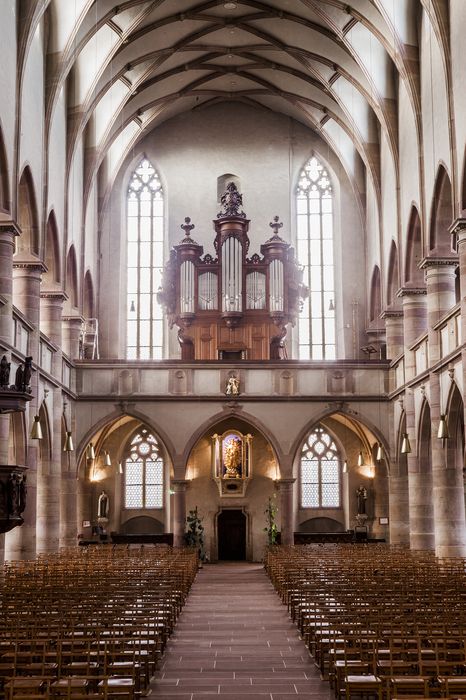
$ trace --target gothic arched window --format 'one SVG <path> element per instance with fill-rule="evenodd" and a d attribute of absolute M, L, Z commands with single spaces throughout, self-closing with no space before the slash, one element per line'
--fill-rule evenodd
<path fill-rule="evenodd" d="M 314 155 L 305 165 L 300 174 L 297 190 L 297 249 L 298 261 L 304 268 L 303 282 L 309 286 L 309 298 L 304 301 L 303 308 L 299 318 L 299 359 L 336 359 L 335 332 L 335 298 L 334 275 L 333 226 L 333 197 L 331 183 L 327 172 Z"/>
<path fill-rule="evenodd" d="M 157 291 L 160 286 L 164 261 L 164 210 L 163 189 L 157 172 L 147 158 L 143 158 L 130 179 L 127 195 L 127 338 L 126 342 L 128 359 L 163 359 L 163 314 L 161 305 L 157 302 Z"/>
<path fill-rule="evenodd" d="M 340 508 L 341 502 L 340 455 L 334 440 L 322 426 L 317 426 L 308 437 L 303 447 L 300 466 L 301 496 L 301 508 Z"/>
<path fill-rule="evenodd" d="M 146 428 L 141 428 L 130 441 L 124 463 L 124 498 L 125 508 L 163 508 L 163 481 L 164 463 L 157 440 Z"/>

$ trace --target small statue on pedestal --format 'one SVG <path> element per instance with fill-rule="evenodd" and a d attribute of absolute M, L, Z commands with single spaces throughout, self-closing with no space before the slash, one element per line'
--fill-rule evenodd
<path fill-rule="evenodd" d="M 108 519 L 109 507 L 109 498 L 104 489 L 99 496 L 98 505 L 98 520 L 104 519 Z"/>
<path fill-rule="evenodd" d="M 368 490 L 362 485 L 358 487 L 356 492 L 358 501 L 358 515 L 367 515 L 366 511 L 367 491 Z"/>
<path fill-rule="evenodd" d="M 225 394 L 231 396 L 238 396 L 240 392 L 240 382 L 239 378 L 233 376 L 228 378 L 226 387 Z"/>

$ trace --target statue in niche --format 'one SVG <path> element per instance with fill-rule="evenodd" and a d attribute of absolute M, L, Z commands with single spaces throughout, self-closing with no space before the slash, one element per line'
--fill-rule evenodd
<path fill-rule="evenodd" d="M 364 486 L 360 485 L 356 491 L 358 507 L 358 515 L 367 515 L 366 510 L 366 503 L 368 495 L 367 490 Z"/>
<path fill-rule="evenodd" d="M 225 394 L 229 396 L 238 396 L 240 392 L 240 381 L 238 377 L 233 376 L 228 378 L 226 387 Z"/>
<path fill-rule="evenodd" d="M 6 355 L 4 355 L 0 362 L 0 388 L 9 388 L 9 382 L 10 370 L 11 364 L 7 360 Z"/>
<path fill-rule="evenodd" d="M 109 508 L 109 498 L 105 491 L 103 490 L 100 495 L 98 501 L 98 518 L 104 518 L 104 519 L 108 518 Z"/>
<path fill-rule="evenodd" d="M 224 456 L 223 460 L 225 469 L 224 478 L 241 478 L 241 466 L 242 456 L 241 441 L 238 437 L 230 436 L 224 443 Z"/>

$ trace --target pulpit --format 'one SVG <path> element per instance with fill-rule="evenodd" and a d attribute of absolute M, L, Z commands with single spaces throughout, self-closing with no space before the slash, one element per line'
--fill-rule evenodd
<path fill-rule="evenodd" d="M 172 249 L 169 260 L 165 268 L 159 298 L 167 313 L 170 327 L 177 326 L 183 360 L 277 360 L 287 358 L 285 341 L 288 325 L 294 325 L 303 299 L 307 294 L 307 289 L 302 282 L 302 270 L 296 261 L 293 247 L 279 236 L 279 230 L 283 225 L 276 216 L 270 225 L 274 234 L 261 245 L 260 252 L 248 257 L 250 243 L 248 233 L 250 223 L 242 209 L 242 197 L 234 183 L 229 183 L 221 200 L 222 210 L 214 221 L 215 236 L 214 243 L 215 257 L 208 253 L 204 255 L 203 247 L 192 238 L 192 231 L 195 227 L 188 216 L 181 227 L 185 235 L 181 242 Z"/>

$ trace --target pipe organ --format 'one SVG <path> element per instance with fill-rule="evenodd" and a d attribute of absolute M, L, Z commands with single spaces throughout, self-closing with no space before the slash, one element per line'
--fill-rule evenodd
<path fill-rule="evenodd" d="M 209 254 L 203 255 L 203 247 L 194 241 L 191 234 L 194 226 L 188 216 L 181 227 L 185 234 L 183 240 L 172 249 L 169 260 L 165 267 L 159 298 L 167 313 L 170 327 L 177 326 L 183 360 L 213 360 L 222 359 L 235 361 L 239 359 L 260 360 L 286 358 L 286 328 L 295 323 L 302 300 L 308 293 L 302 282 L 302 271 L 296 261 L 293 248 L 280 237 L 278 232 L 282 226 L 277 216 L 270 225 L 274 234 L 261 246 L 260 253 L 248 257 L 249 245 L 248 231 L 250 222 L 242 210 L 242 197 L 234 183 L 229 183 L 221 200 L 222 210 L 213 222 L 216 234 L 214 241 L 216 258 Z"/>

